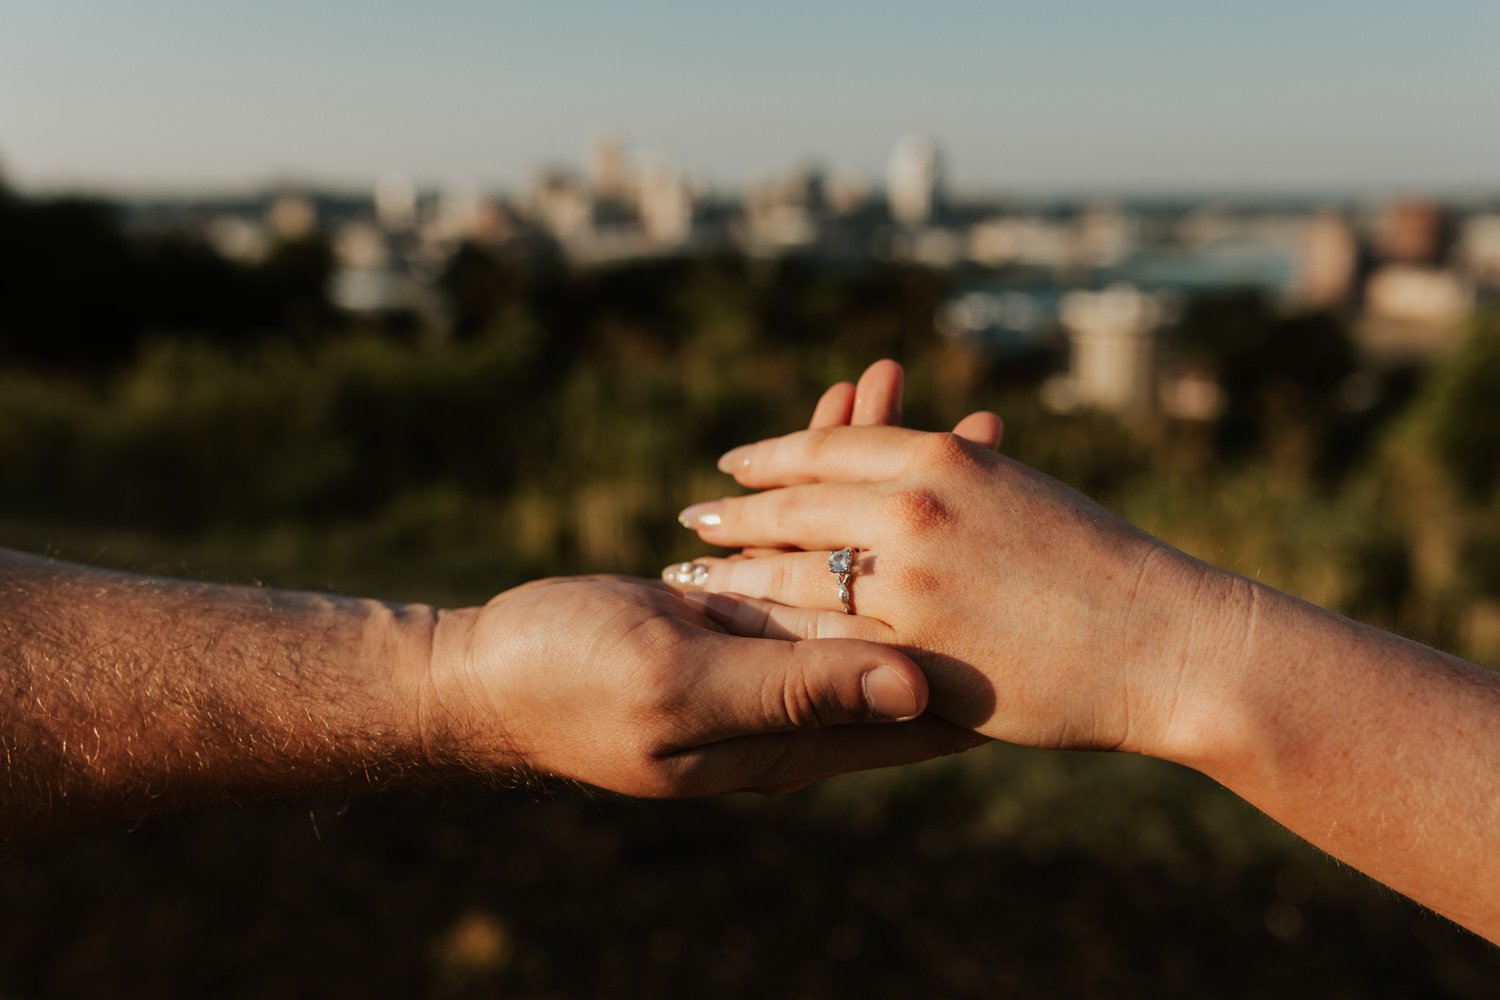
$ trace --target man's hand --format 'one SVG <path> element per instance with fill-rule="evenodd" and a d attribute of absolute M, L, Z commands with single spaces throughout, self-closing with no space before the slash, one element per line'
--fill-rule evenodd
<path fill-rule="evenodd" d="M 933 718 L 862 726 L 865 721 L 908 719 L 926 708 L 926 679 L 904 654 L 858 640 L 793 642 L 728 636 L 661 583 L 602 577 L 543 581 L 508 591 L 482 607 L 449 611 L 321 594 L 201 584 L 103 571 L 0 551 L 0 837 L 41 833 L 216 802 L 302 795 L 478 774 L 499 779 L 549 774 L 636 795 L 678 796 L 747 789 L 784 790 L 839 772 L 918 760 L 978 744 L 977 737 Z"/>
<path fill-rule="evenodd" d="M 914 719 L 926 706 L 926 680 L 906 656 L 883 647 L 847 638 L 797 642 L 739 638 L 725 634 L 665 585 L 615 576 L 542 580 L 502 594 L 482 608 L 442 613 L 436 633 L 425 732 L 438 755 L 457 755 L 483 770 L 526 770 L 568 778 L 629 794 L 656 797 L 795 788 L 831 774 L 920 760 L 973 746 L 978 738 L 937 720 Z M 855 725 L 873 721 L 900 722 L 889 726 Z"/>

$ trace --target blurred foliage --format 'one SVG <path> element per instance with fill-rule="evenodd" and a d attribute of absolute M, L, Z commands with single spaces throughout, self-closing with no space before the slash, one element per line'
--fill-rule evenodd
<path fill-rule="evenodd" d="M 1480 325 L 1454 358 L 1436 376 L 1424 401 L 1430 426 L 1429 433 L 1433 451 L 1454 483 L 1474 502 L 1494 501 L 1500 477 L 1500 419 L 1476 419 L 1476 414 L 1488 414 L 1500 397 L 1500 321 Z"/>
<path fill-rule="evenodd" d="M 1047 415 L 1033 390 L 1046 368 L 1029 359 L 996 359 L 933 333 L 932 316 L 955 276 L 892 264 L 850 270 L 799 259 L 671 258 L 576 271 L 559 260 L 464 247 L 441 278 L 450 324 L 425 334 L 332 321 L 321 298 L 328 257 L 315 243 L 282 248 L 255 270 L 228 266 L 188 243 L 123 240 L 100 205 L 1 205 L 0 267 L 29 277 L 0 306 L 0 543 L 155 572 L 447 602 L 477 601 L 535 575 L 588 571 L 653 573 L 697 548 L 673 521 L 679 507 L 732 488 L 712 467 L 724 449 L 804 422 L 821 388 L 886 355 L 906 363 L 911 424 L 943 427 L 981 406 L 1006 415 L 1006 452 L 1077 486 L 1166 539 L 1208 560 L 1478 658 L 1500 659 L 1500 512 L 1495 504 L 1500 327 L 1491 321 L 1437 371 L 1359 372 L 1346 328 L 1337 316 L 1288 317 L 1249 297 L 1191 307 L 1171 346 L 1229 387 L 1231 407 L 1218 424 L 1123 423 L 1102 414 Z M 1199 775 L 1150 760 L 992 748 L 917 768 L 841 779 L 784 799 L 640 804 L 575 791 L 399 793 L 356 801 L 160 818 L 132 835 L 109 831 L 0 852 L 0 896 L 12 916 L 0 941 L 0 994 L 97 996 L 304 993 L 458 996 L 942 996 L 1147 994 L 1161 996 L 1484 996 L 1498 974 L 1493 950 L 1320 856 Z M 71 277 L 37 276 L 64 257 Z M 1365 402 L 1347 405 L 1356 376 Z"/>
<path fill-rule="evenodd" d="M 1340 387 L 1356 370 L 1356 348 L 1342 317 L 1329 313 L 1279 314 L 1265 297 L 1253 291 L 1230 291 L 1200 296 L 1190 301 L 1180 322 L 1173 329 L 1168 343 L 1182 359 L 1203 368 L 1220 383 L 1229 403 L 1216 428 L 1218 455 L 1232 458 L 1269 450 L 1280 464 L 1294 464 L 1299 472 L 1338 473 L 1345 470 L 1342 460 L 1350 456 L 1349 442 L 1334 432 L 1349 418 L 1340 407 Z"/>
<path fill-rule="evenodd" d="M 126 235 L 114 207 L 102 202 L 78 198 L 33 202 L 4 197 L 0 190 L 0 337 L 0 364 L 47 368 L 54 371 L 105 373 L 131 360 L 148 337 L 201 338 L 219 345 L 260 343 L 267 339 L 307 339 L 338 328 L 324 293 L 334 264 L 329 248 L 319 237 L 279 243 L 259 262 L 245 266 L 225 260 L 203 241 L 175 233 Z"/>

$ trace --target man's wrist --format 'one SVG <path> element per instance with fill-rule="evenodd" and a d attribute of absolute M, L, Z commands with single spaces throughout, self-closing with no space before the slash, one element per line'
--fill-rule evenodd
<path fill-rule="evenodd" d="M 431 698 L 431 666 L 436 629 L 443 611 L 423 604 L 396 604 L 369 600 L 366 607 L 358 665 L 358 682 L 365 687 L 364 700 L 378 710 L 383 719 L 378 727 L 389 733 L 396 750 L 414 771 L 426 771 L 433 767 L 427 737 Z"/>
<path fill-rule="evenodd" d="M 480 606 L 454 609 L 428 609 L 424 630 L 416 617 L 404 618 L 403 625 L 413 633 L 404 643 L 407 651 L 404 688 L 410 723 L 423 767 L 439 777 L 465 773 L 502 774 L 523 769 L 525 759 L 506 737 L 490 701 L 486 674 L 506 668 L 504 650 L 484 641 L 480 633 L 486 609 Z"/>

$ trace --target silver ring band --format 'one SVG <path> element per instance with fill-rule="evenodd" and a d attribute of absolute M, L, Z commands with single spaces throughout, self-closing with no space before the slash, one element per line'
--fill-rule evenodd
<path fill-rule="evenodd" d="M 853 614 L 850 586 L 854 568 L 856 549 L 847 547 L 831 552 L 829 559 L 829 570 L 837 577 L 838 595 L 844 614 Z"/>

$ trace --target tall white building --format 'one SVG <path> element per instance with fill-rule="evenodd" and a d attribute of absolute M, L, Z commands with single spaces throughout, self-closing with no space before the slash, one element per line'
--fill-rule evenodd
<path fill-rule="evenodd" d="M 929 138 L 919 135 L 906 135 L 899 140 L 892 153 L 888 168 L 887 189 L 891 215 L 899 224 L 918 225 L 931 221 L 938 209 L 941 195 L 941 166 L 937 148 Z"/>
<path fill-rule="evenodd" d="M 416 186 L 410 177 L 403 173 L 393 171 L 383 174 L 378 180 L 374 190 L 374 202 L 377 219 L 381 227 L 389 231 L 405 230 L 413 226 L 416 220 L 417 198 Z"/>
<path fill-rule="evenodd" d="M 1154 297 L 1129 285 L 1116 285 L 1099 292 L 1075 291 L 1065 294 L 1060 305 L 1060 319 L 1068 331 L 1072 345 L 1072 388 L 1078 404 L 1119 413 L 1141 412 L 1151 409 L 1154 394 L 1156 333 L 1162 317 L 1161 305 Z"/>
<path fill-rule="evenodd" d="M 1359 265 L 1358 238 L 1351 224 L 1339 212 L 1324 210 L 1307 221 L 1302 243 L 1296 293 L 1301 303 L 1314 308 L 1334 308 L 1344 305 L 1353 294 Z"/>
<path fill-rule="evenodd" d="M 595 196 L 602 199 L 621 201 L 628 200 L 632 187 L 632 172 L 628 153 L 622 141 L 612 136 L 605 136 L 596 139 L 592 147 L 589 176 L 590 185 Z"/>
<path fill-rule="evenodd" d="M 695 199 L 686 178 L 680 170 L 664 165 L 657 165 L 644 170 L 640 175 L 638 187 L 638 209 L 642 226 L 648 239 L 653 244 L 660 247 L 672 247 L 685 242 L 691 234 Z"/>

